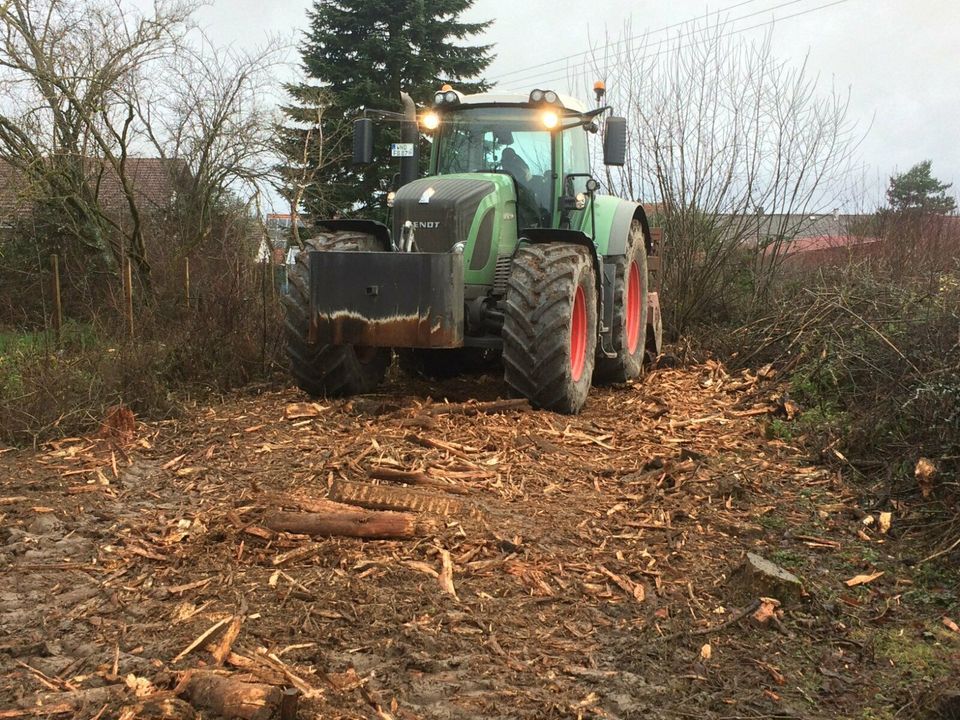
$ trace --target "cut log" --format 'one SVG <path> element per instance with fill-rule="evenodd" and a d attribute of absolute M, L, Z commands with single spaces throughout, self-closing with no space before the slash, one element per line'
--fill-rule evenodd
<path fill-rule="evenodd" d="M 467 501 L 411 488 L 399 488 L 340 480 L 335 480 L 330 490 L 330 497 L 336 501 L 351 504 L 370 509 L 414 511 L 446 516 L 455 515 L 465 515 L 477 519 L 483 516 L 475 505 Z"/>
<path fill-rule="evenodd" d="M 469 492 L 466 488 L 430 476 L 421 471 L 413 471 L 382 467 L 375 467 L 368 470 L 372 478 L 437 489 L 454 494 L 463 495 Z"/>
<path fill-rule="evenodd" d="M 281 700 L 281 689 L 270 685 L 244 682 L 207 671 L 196 671 L 187 674 L 176 689 L 177 694 L 188 699 L 194 705 L 226 718 L 239 718 L 243 720 L 270 720 L 278 710 Z"/>
<path fill-rule="evenodd" d="M 785 604 L 797 601 L 802 593 L 801 581 L 793 574 L 753 553 L 747 553 L 746 560 L 732 572 L 728 582 L 733 600 L 749 601 L 764 597 L 774 598 Z"/>
<path fill-rule="evenodd" d="M 408 513 L 386 512 L 375 512 L 350 505 L 320 500 L 309 501 L 312 512 L 292 512 L 274 511 L 264 516 L 263 525 L 272 530 L 314 536 L 340 536 L 370 539 L 408 539 L 433 534 L 438 528 L 436 523 Z M 301 499 L 297 505 L 305 504 Z"/>

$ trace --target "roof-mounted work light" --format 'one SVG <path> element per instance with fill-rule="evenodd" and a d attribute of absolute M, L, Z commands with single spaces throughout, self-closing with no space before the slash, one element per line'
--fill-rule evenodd
<path fill-rule="evenodd" d="M 529 99 L 530 103 L 535 104 L 562 105 L 559 100 L 559 96 L 555 91 L 549 90 L 534 89 L 530 94 Z"/>

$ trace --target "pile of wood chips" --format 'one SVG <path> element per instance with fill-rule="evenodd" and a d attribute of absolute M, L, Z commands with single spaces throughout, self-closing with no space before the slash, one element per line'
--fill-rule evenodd
<path fill-rule="evenodd" d="M 314 404 L 292 389 L 234 396 L 219 405 L 183 409 L 182 419 L 128 426 L 113 419 L 99 438 L 65 438 L 34 453 L 5 451 L 0 457 L 0 563 L 6 577 L 0 605 L 0 718 L 62 716 L 108 718 L 269 717 L 386 718 L 656 717 L 666 688 L 677 691 L 688 650 L 655 639 L 689 631 L 703 635 L 725 619 L 723 580 L 730 566 L 767 536 L 761 520 L 799 488 L 835 484 L 833 474 L 805 464 L 798 450 L 764 437 L 763 424 L 778 408 L 773 382 L 747 372 L 731 376 L 716 362 L 694 368 L 652 372 L 642 383 L 594 392 L 581 416 L 570 417 L 532 410 L 524 400 L 506 400 L 504 385 L 494 378 L 461 378 L 435 387 L 422 383 L 392 384 L 380 395 Z M 724 652 L 716 637 L 710 654 L 691 643 L 692 661 L 706 663 Z"/>

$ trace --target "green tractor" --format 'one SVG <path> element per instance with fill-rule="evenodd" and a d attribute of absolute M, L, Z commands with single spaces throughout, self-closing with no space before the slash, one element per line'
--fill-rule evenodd
<path fill-rule="evenodd" d="M 284 297 L 288 356 L 298 386 L 313 396 L 342 396 L 372 391 L 383 381 L 395 349 L 403 363 L 429 375 L 451 375 L 500 356 L 508 386 L 538 407 L 564 413 L 579 413 L 592 385 L 623 382 L 640 376 L 646 361 L 660 351 L 661 329 L 657 292 L 651 292 L 649 274 L 656 264 L 647 218 L 641 204 L 598 193 L 599 185 L 591 174 L 588 135 L 601 129 L 603 87 L 598 83 L 596 109 L 551 91 L 535 90 L 527 96 L 488 93 L 465 95 L 447 86 L 436 93 L 432 109 L 418 117 L 414 102 L 405 94 L 400 139 L 390 153 L 401 158 L 398 188 L 387 197 L 392 227 L 371 220 L 341 219 L 318 222 L 320 234 L 308 241 L 289 273 L 290 292 Z M 604 164 L 617 167 L 625 163 L 627 132 L 625 118 L 607 116 L 603 131 Z M 355 122 L 354 161 L 361 165 L 372 161 L 373 120 L 365 116 Z M 432 136 L 428 176 L 417 178 L 420 131 Z"/>

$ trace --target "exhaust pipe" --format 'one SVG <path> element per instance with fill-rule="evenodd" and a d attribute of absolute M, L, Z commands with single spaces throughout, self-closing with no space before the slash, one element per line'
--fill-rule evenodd
<path fill-rule="evenodd" d="M 403 157 L 400 161 L 400 172 L 399 185 L 403 186 L 417 179 L 419 168 L 419 133 L 417 121 L 416 103 L 408 93 L 400 92 L 404 118 L 401 124 L 401 142 L 413 145 L 414 151 L 412 157 Z"/>

